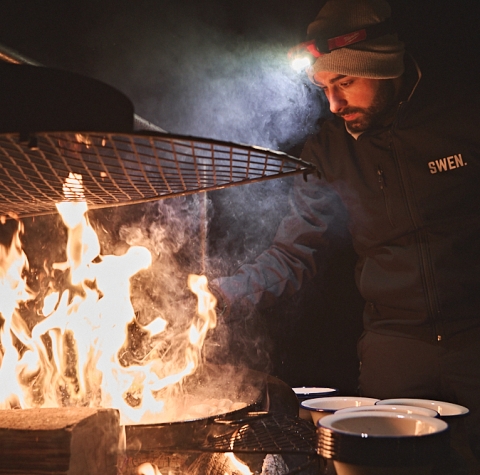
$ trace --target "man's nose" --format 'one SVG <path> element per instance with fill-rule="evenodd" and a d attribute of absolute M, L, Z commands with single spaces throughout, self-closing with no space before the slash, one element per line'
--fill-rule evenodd
<path fill-rule="evenodd" d="M 340 112 L 347 104 L 347 102 L 344 96 L 341 92 L 335 91 L 331 91 L 328 97 L 331 112 L 335 114 Z"/>

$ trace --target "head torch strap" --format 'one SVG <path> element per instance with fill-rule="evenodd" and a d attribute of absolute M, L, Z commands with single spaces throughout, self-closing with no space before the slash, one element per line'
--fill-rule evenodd
<path fill-rule="evenodd" d="M 312 56 L 317 59 L 321 54 L 318 50 L 314 39 L 311 40 L 301 43 L 291 48 L 288 52 L 288 57 L 290 60 L 294 60 L 298 57 L 307 54 Z"/>
<path fill-rule="evenodd" d="M 372 25 L 371 26 L 329 39 L 315 38 L 315 45 L 320 54 L 326 54 L 336 49 L 342 48 L 359 42 L 380 37 L 388 34 L 392 34 L 395 32 L 391 20 L 388 19 L 382 22 Z"/>

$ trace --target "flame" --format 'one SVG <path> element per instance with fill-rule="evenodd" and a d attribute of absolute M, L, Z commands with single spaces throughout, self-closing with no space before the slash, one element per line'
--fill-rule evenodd
<path fill-rule="evenodd" d="M 32 306 L 36 296 L 28 289 L 24 276 L 29 264 L 21 244 L 23 226 L 20 222 L 9 246 L 0 245 L 0 356 L 0 408 L 57 407 L 74 405 L 117 408 L 120 412 L 122 424 L 144 422 L 153 415 L 161 414 L 166 404 L 157 394 L 163 389 L 179 383 L 196 370 L 201 358 L 201 351 L 207 332 L 216 325 L 215 299 L 208 291 L 207 279 L 203 276 L 189 275 L 188 286 L 198 299 L 197 312 L 186 335 L 185 352 L 173 362 L 166 363 L 152 351 L 143 361 L 126 365 L 119 356 L 128 338 L 128 328 L 135 320 L 135 311 L 131 299 L 131 277 L 152 265 L 152 255 L 145 246 L 132 246 L 122 255 L 102 255 L 100 242 L 86 215 L 88 211 L 81 175 L 70 174 L 63 188 L 65 201 L 57 204 L 57 209 L 68 231 L 65 262 L 53 263 L 50 274 L 60 273 L 66 277 L 64 287 L 52 283 L 42 298 L 42 306 L 35 325 L 30 329 L 22 317 L 22 308 Z M 142 328 L 146 339 L 160 338 L 169 325 L 160 315 Z"/>
<path fill-rule="evenodd" d="M 244 464 L 239 460 L 235 457 L 234 453 L 230 452 L 228 452 L 224 454 L 230 462 L 232 466 L 235 471 L 238 471 L 239 474 L 244 475 L 252 475 L 252 473 L 247 465 Z"/>
<path fill-rule="evenodd" d="M 156 466 L 151 464 L 151 463 L 146 462 L 148 463 L 143 463 L 137 467 L 137 475 L 162 475 L 161 473 Z"/>
<path fill-rule="evenodd" d="M 4 408 L 4 404 L 15 408 L 23 402 L 22 394 L 16 376 L 16 364 L 18 360 L 18 354 L 15 347 L 15 338 L 25 338 L 28 330 L 19 312 L 17 302 L 29 299 L 29 293 L 26 285 L 22 278 L 24 270 L 29 268 L 27 258 L 22 249 L 20 237 L 23 231 L 23 225 L 19 222 L 9 247 L 0 246 L 0 314 L 3 319 L 3 325 L 0 330 L 0 408 Z"/>

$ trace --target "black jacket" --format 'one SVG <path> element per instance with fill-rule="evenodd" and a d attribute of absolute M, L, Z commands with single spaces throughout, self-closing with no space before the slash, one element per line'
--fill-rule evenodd
<path fill-rule="evenodd" d="M 216 281 L 227 301 L 232 304 L 243 300 L 258 305 L 270 304 L 273 297 L 290 294 L 300 287 L 304 278 L 309 278 L 316 272 L 315 251 L 325 245 L 325 233 L 332 225 L 338 212 L 337 194 L 348 211 L 349 227 L 359 259 L 356 271 L 356 282 L 365 301 L 364 324 L 366 329 L 438 341 L 480 324 L 480 103 L 458 85 L 459 95 L 450 88 L 442 89 L 427 77 L 417 76 L 409 88 L 404 99 L 384 124 L 355 138 L 348 133 L 342 119 L 327 120 L 318 134 L 307 141 L 302 158 L 315 164 L 323 177 L 318 181 L 311 178 L 305 183 L 298 179 L 291 196 L 291 213 L 283 220 L 272 247 L 260 255 L 254 264 L 244 266 L 233 276 Z"/>

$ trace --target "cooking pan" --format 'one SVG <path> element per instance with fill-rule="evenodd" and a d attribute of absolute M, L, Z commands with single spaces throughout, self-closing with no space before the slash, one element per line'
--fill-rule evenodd
<path fill-rule="evenodd" d="M 270 376 L 260 372 L 248 369 L 241 369 L 229 366 L 206 365 L 184 384 L 185 393 L 210 395 L 207 397 L 227 398 L 236 403 L 244 402 L 245 406 L 239 409 L 195 419 L 189 419 L 163 423 L 126 425 L 125 430 L 126 448 L 127 452 L 149 451 L 161 449 L 193 449 L 200 446 L 210 438 L 223 436 L 238 429 L 238 424 L 244 424 L 251 420 L 268 415 L 268 407 L 272 398 L 268 394 Z"/>

